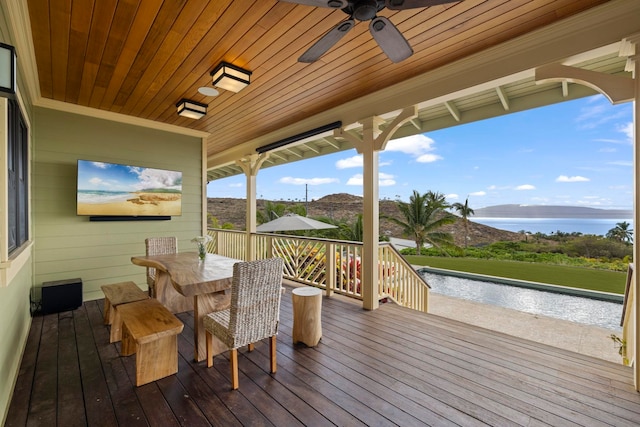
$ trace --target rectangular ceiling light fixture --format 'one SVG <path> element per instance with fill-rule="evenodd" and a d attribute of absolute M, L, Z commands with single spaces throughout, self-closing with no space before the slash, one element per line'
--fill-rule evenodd
<path fill-rule="evenodd" d="M 256 150 L 257 153 L 262 153 L 273 150 L 304 139 L 317 135 L 321 134 L 328 131 L 340 128 L 342 125 L 342 121 L 337 121 L 332 123 L 318 127 L 284 139 L 259 147 Z"/>
<path fill-rule="evenodd" d="M 189 118 L 194 119 L 199 119 L 206 115 L 208 105 L 200 103 L 186 99 L 182 99 L 176 106 L 178 115 Z"/>
<path fill-rule="evenodd" d="M 238 92 L 250 84 L 250 77 L 252 72 L 245 70 L 241 68 L 225 62 L 221 62 L 211 73 L 213 86 L 237 93 Z"/>
<path fill-rule="evenodd" d="M 13 46 L 2 43 L 0 43 L 0 91 L 9 94 L 16 94 L 16 54 L 15 49 Z"/>

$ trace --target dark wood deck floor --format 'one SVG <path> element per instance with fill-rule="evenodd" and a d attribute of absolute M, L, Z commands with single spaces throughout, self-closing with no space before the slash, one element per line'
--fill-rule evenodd
<path fill-rule="evenodd" d="M 6 426 L 154 426 L 263 425 L 286 426 L 430 425 L 559 426 L 638 426 L 640 422 L 640 395 L 633 390 L 630 368 L 430 315 L 425 315 L 388 304 L 373 312 L 362 311 L 360 305 L 337 298 L 323 299 L 323 338 L 318 347 L 294 346 L 291 342 L 292 315 L 291 298 L 289 291 L 283 299 L 278 347 L 278 372 L 272 376 L 268 371 L 268 342 L 258 344 L 254 352 L 239 351 L 240 390 L 230 391 L 228 357 L 217 356 L 213 369 L 192 361 L 192 315 L 179 314 L 186 327 L 179 337 L 179 373 L 142 387 L 135 387 L 135 358 L 119 356 L 119 344 L 109 344 L 108 328 L 102 324 L 102 300 L 86 303 L 76 311 L 34 318 Z"/>

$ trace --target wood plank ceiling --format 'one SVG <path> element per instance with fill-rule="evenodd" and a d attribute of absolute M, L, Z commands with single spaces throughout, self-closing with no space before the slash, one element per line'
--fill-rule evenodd
<path fill-rule="evenodd" d="M 42 97 L 208 132 L 208 156 L 213 155 L 364 95 L 392 85 L 606 2 L 601 0 L 467 0 L 426 8 L 395 12 L 385 9 L 378 15 L 387 16 L 407 38 L 415 53 L 405 61 L 395 64 L 384 55 L 369 33 L 367 22 L 357 23 L 354 29 L 317 62 L 310 64 L 298 63 L 297 59 L 313 42 L 347 17 L 342 11 L 298 5 L 274 0 L 82 0 L 27 0 Z M 211 86 L 210 72 L 222 60 L 253 71 L 251 85 L 238 93 L 221 91 L 218 97 L 205 97 L 198 92 L 198 87 Z M 208 104 L 209 110 L 204 119 L 194 120 L 177 116 L 175 105 L 182 97 Z"/>

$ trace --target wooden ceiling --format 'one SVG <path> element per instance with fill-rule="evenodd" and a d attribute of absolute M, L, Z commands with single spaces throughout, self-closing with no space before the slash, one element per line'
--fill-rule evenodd
<path fill-rule="evenodd" d="M 207 132 L 211 135 L 207 140 L 209 156 L 254 139 L 355 99 L 406 80 L 606 2 L 601 0 L 467 0 L 421 9 L 395 12 L 385 9 L 378 14 L 387 16 L 407 38 L 415 53 L 405 61 L 395 64 L 384 55 L 369 33 L 367 22 L 361 22 L 317 62 L 310 64 L 298 63 L 297 58 L 322 35 L 347 17 L 342 11 L 299 5 L 273 0 L 82 0 L 27 0 L 41 97 Z M 222 60 L 253 71 L 251 85 L 237 94 L 223 91 L 216 97 L 205 97 L 198 92 L 198 87 L 211 86 L 210 72 Z M 208 114 L 199 121 L 177 116 L 175 105 L 182 97 L 209 104 Z"/>

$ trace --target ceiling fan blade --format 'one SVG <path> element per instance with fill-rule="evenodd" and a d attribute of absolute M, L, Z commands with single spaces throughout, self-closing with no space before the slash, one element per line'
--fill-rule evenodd
<path fill-rule="evenodd" d="M 338 9 L 342 9 L 348 5 L 348 0 L 278 0 L 281 1 L 298 4 L 319 7 Z"/>
<path fill-rule="evenodd" d="M 396 63 L 408 58 L 414 53 L 408 42 L 393 23 L 385 17 L 375 17 L 370 23 L 369 28 L 373 37 L 380 47 L 392 62 Z"/>
<path fill-rule="evenodd" d="M 355 24 L 355 20 L 351 19 L 347 19 L 339 24 L 324 35 L 302 55 L 299 57 L 298 61 L 308 63 L 314 62 L 318 59 L 340 40 L 347 32 L 353 28 Z"/>
<path fill-rule="evenodd" d="M 460 1 L 462 0 L 385 0 L 386 8 L 393 10 L 398 10 L 429 7 L 431 6 L 456 2 Z"/>

